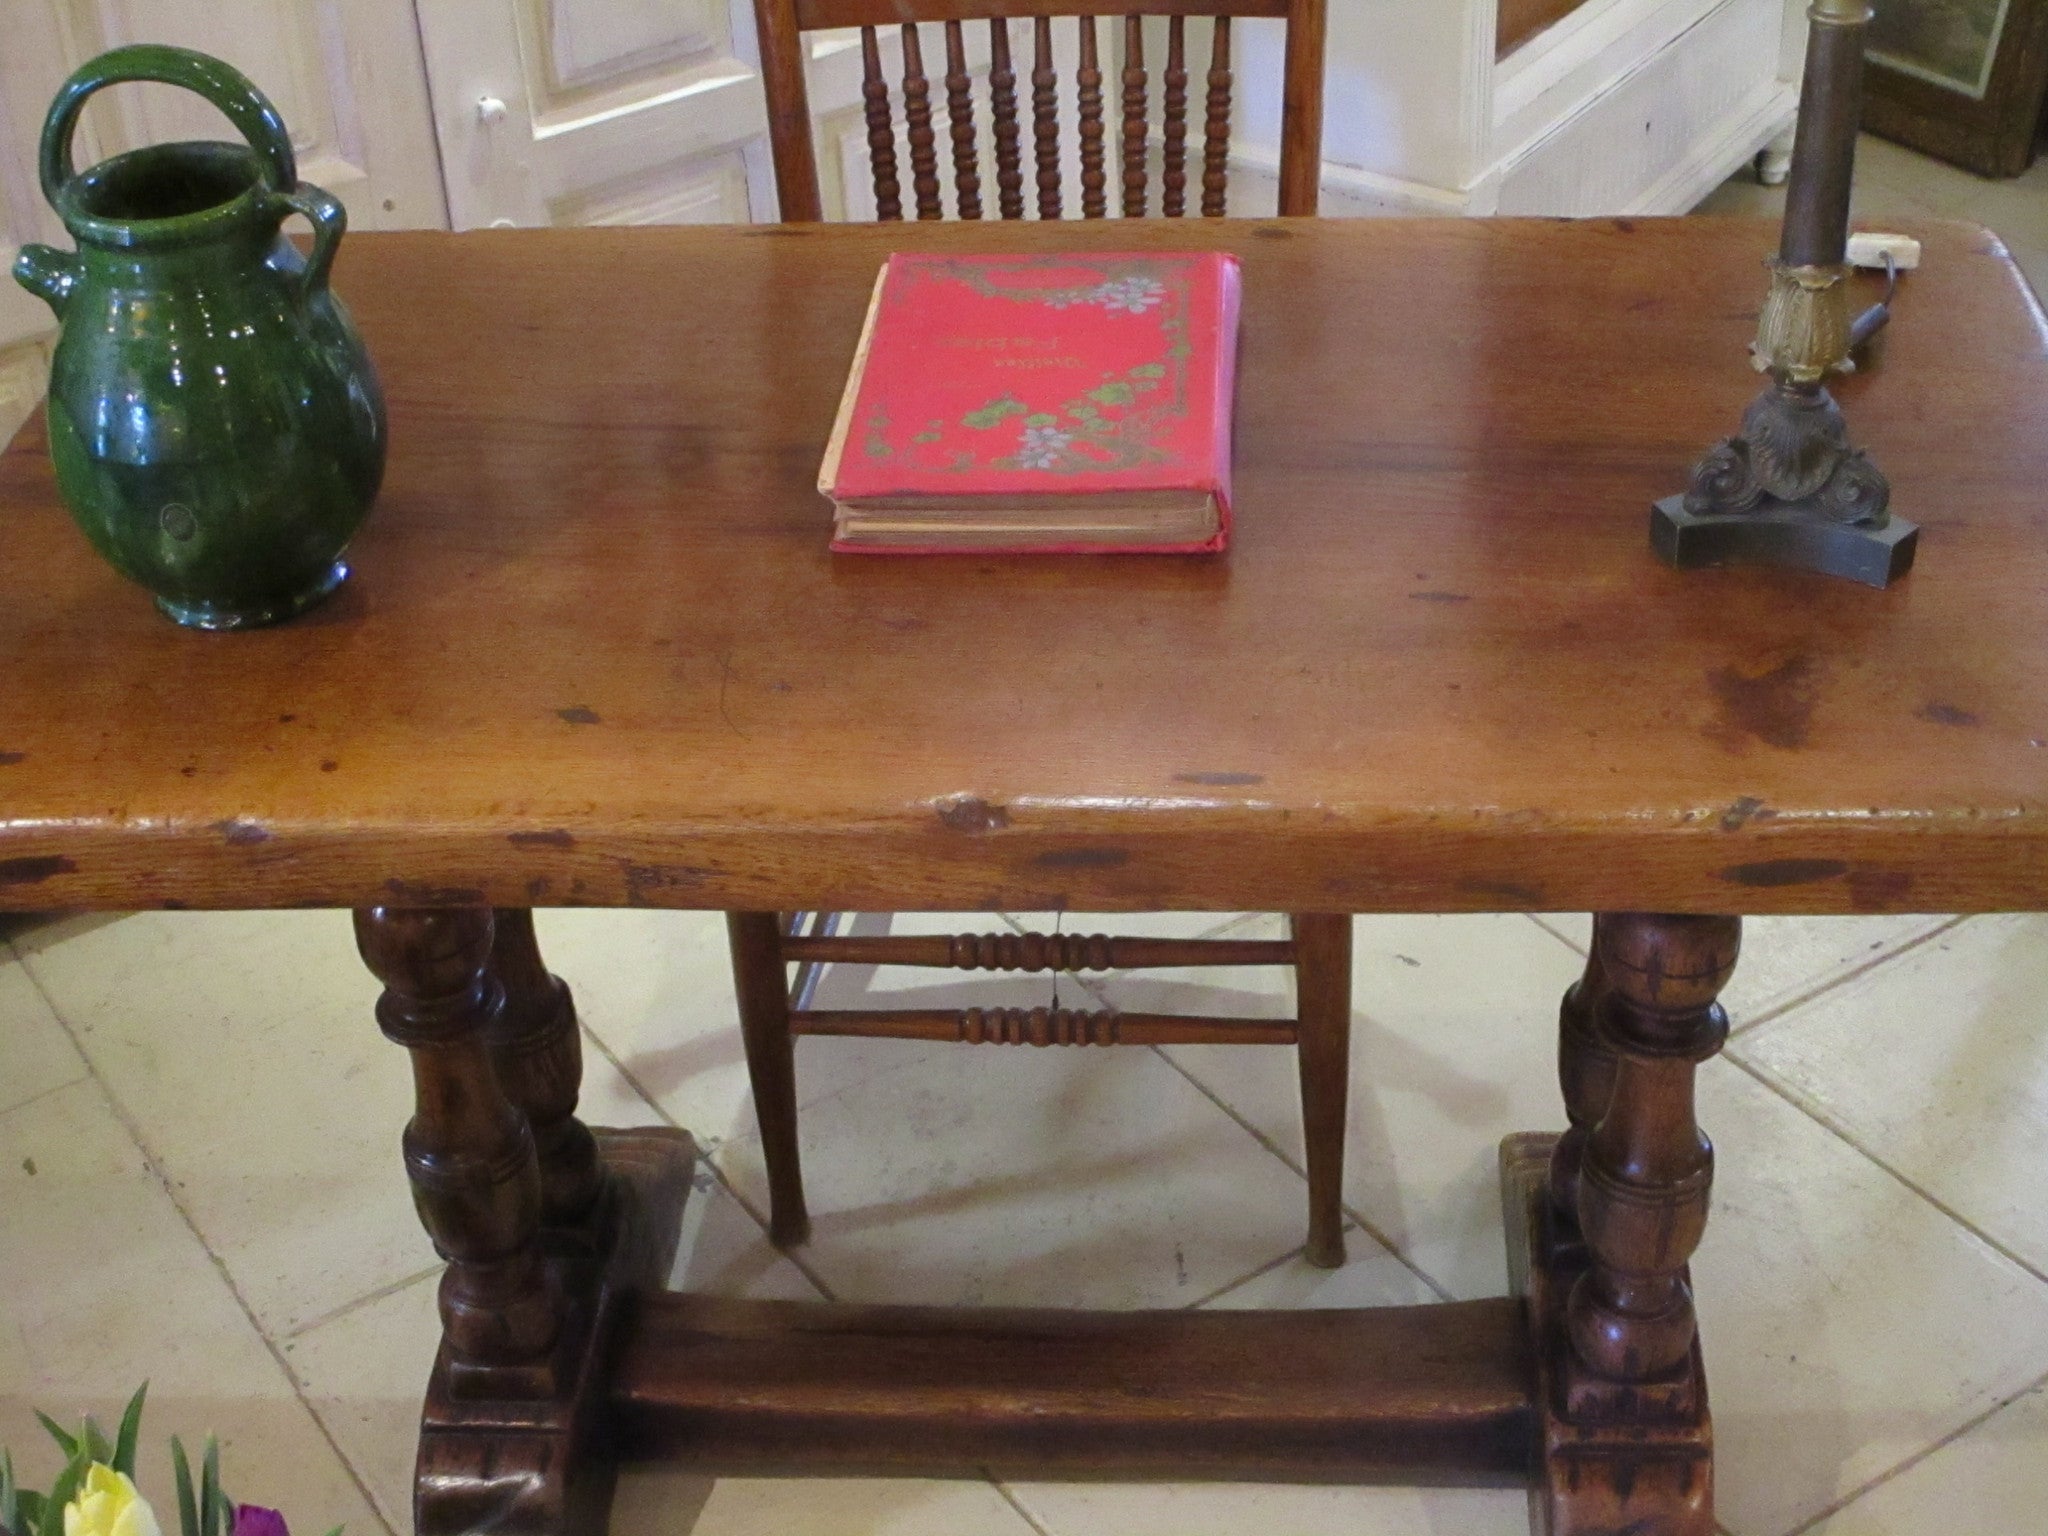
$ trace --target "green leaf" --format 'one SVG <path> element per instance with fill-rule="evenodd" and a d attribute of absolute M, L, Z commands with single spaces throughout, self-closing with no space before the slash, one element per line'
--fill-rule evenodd
<path fill-rule="evenodd" d="M 174 1435 L 171 1441 L 172 1459 L 177 1490 L 180 1536 L 200 1536 L 197 1508 L 189 1462 L 184 1448 L 178 1437 Z"/>
<path fill-rule="evenodd" d="M 1045 427 L 1057 425 L 1058 417 L 1053 413 L 1034 413 L 1026 416 L 1023 424 L 1028 427 Z"/>
<path fill-rule="evenodd" d="M 963 416 L 961 424 L 977 430 L 989 430 L 999 425 L 1007 418 L 1024 412 L 1025 406 L 1012 395 L 1004 395 Z"/>
<path fill-rule="evenodd" d="M 0 1526 L 12 1533 L 19 1533 L 19 1500 L 10 1453 L 0 1449 Z"/>
<path fill-rule="evenodd" d="M 94 1418 L 89 1415 L 83 1420 L 82 1443 L 93 1462 L 105 1465 L 111 1463 L 114 1453 L 113 1447 Z"/>
<path fill-rule="evenodd" d="M 79 1447 L 78 1441 L 66 1432 L 53 1420 L 37 1409 L 35 1416 L 44 1428 L 59 1445 L 68 1461 L 77 1455 Z"/>
<path fill-rule="evenodd" d="M 202 1529 L 210 1536 L 230 1536 L 234 1523 L 234 1504 L 222 1484 L 219 1468 L 219 1448 L 215 1437 L 208 1435 L 202 1474 Z"/>
<path fill-rule="evenodd" d="M 18 1533 L 28 1533 L 40 1524 L 45 1506 L 44 1496 L 30 1490 L 22 1489 L 17 1492 L 19 1519 L 13 1528 Z"/>
<path fill-rule="evenodd" d="M 146 1381 L 138 1389 L 125 1409 L 118 1432 L 113 1465 L 116 1471 L 134 1478 L 140 1423 L 148 1386 Z"/>
<path fill-rule="evenodd" d="M 1089 398 L 1107 406 L 1121 406 L 1133 403 L 1135 399 L 1135 393 L 1131 385 L 1120 381 L 1115 381 L 1101 386 L 1089 392 Z"/>
<path fill-rule="evenodd" d="M 209 1434 L 203 1455 L 200 1497 L 200 1536 L 217 1536 L 215 1523 L 220 1496 L 219 1479 L 219 1457 L 217 1440 Z"/>
<path fill-rule="evenodd" d="M 75 1455 L 53 1484 L 42 1511 L 42 1536 L 63 1536 L 64 1510 L 76 1496 L 83 1483 L 90 1463 L 83 1455 Z"/>

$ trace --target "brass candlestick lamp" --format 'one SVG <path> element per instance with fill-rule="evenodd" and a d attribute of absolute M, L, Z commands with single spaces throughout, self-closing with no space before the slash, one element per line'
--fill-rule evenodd
<path fill-rule="evenodd" d="M 1652 508 L 1651 537 L 1655 552 L 1679 568 L 1747 561 L 1811 569 L 1882 587 L 1904 575 L 1914 560 L 1918 528 L 1889 514 L 1890 483 L 1868 456 L 1850 445 L 1842 412 L 1824 384 L 1830 374 L 1852 370 L 1851 351 L 1889 318 L 1883 305 L 1852 321 L 1846 259 L 1849 203 L 1861 101 L 1864 37 L 1873 14 L 1866 0 L 1813 0 L 1800 111 L 1779 254 L 1769 263 L 1772 283 L 1761 314 L 1752 360 L 1772 381 L 1745 412 L 1737 435 L 1714 446 L 1694 468 L 1688 490 Z"/>

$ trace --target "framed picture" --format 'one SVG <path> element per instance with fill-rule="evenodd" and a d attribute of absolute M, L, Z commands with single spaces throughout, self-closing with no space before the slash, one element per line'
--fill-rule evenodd
<path fill-rule="evenodd" d="M 1865 128 L 1987 176 L 2016 176 L 2032 162 L 2048 78 L 2048 0 L 1873 0 L 1875 17 L 1867 34 Z"/>

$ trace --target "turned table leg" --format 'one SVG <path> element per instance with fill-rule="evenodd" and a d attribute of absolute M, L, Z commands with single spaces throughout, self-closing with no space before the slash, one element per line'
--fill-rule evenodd
<path fill-rule="evenodd" d="M 1609 985 L 1599 1013 L 1600 1032 L 1616 1058 L 1612 1096 L 1606 1112 L 1587 1140 L 1578 1193 L 1579 1222 L 1592 1255 L 1591 1269 L 1576 1284 L 1568 1305 L 1569 1333 L 1578 1362 L 1596 1378 L 1639 1386 L 1679 1371 L 1689 1360 L 1696 1331 L 1691 1291 L 1683 1270 L 1705 1229 L 1713 1167 L 1712 1146 L 1695 1121 L 1694 1082 L 1697 1066 L 1720 1051 L 1729 1023 L 1716 998 L 1732 974 L 1739 945 L 1739 920 L 1730 917 L 1627 915 L 1612 916 L 1601 934 L 1600 955 Z"/>
<path fill-rule="evenodd" d="M 1510 1269 L 1528 1302 L 1539 1440 L 1531 1522 L 1540 1536 L 1713 1536 L 1712 1434 L 1687 1265 L 1704 1232 L 1713 1167 L 1713 1149 L 1694 1118 L 1696 1069 L 1719 1050 L 1729 1027 L 1717 998 L 1732 974 L 1739 946 L 1739 920 L 1733 917 L 1612 913 L 1599 915 L 1585 973 L 1562 1001 L 1559 1061 L 1570 1127 L 1562 1136 L 1517 1136 L 1503 1144 L 1503 1180 L 1510 1227 Z"/>
<path fill-rule="evenodd" d="M 589 1131 L 574 1115 L 582 1066 L 575 1017 L 567 990 L 540 962 L 528 911 L 376 907 L 355 914 L 358 949 L 385 987 L 376 1012 L 384 1033 L 412 1054 L 417 1109 L 404 1134 L 405 1163 L 421 1219 L 447 1266 L 439 1292 L 444 1335 L 423 1405 L 414 1499 L 416 1536 L 596 1536 L 605 1529 L 617 1452 L 606 1431 L 607 1381 L 618 1324 L 633 1293 L 659 1290 L 674 1252 L 694 1158 L 689 1137 L 673 1130 Z"/>
<path fill-rule="evenodd" d="M 445 1340 L 458 1359 L 482 1365 L 520 1363 L 543 1357 L 559 1331 L 559 1299 L 552 1294 L 539 1240 L 541 1188 L 534 1143 L 527 1121 L 502 1090 L 489 1043 L 503 1008 L 503 991 L 490 970 L 493 926 L 489 910 L 425 910 L 378 907 L 356 913 L 358 949 L 386 989 L 375 1010 L 384 1035 L 412 1053 L 417 1109 L 404 1134 L 405 1165 L 422 1222 L 448 1266 L 439 1289 Z"/>
<path fill-rule="evenodd" d="M 504 1005 L 488 1040 L 505 1096 L 523 1112 L 532 1130 L 540 1167 L 542 1220 L 547 1227 L 576 1227 L 587 1223 L 596 1212 L 604 1180 L 595 1137 L 575 1114 L 583 1070 L 577 1016 L 568 986 L 548 971 L 539 952 L 530 908 L 496 909 L 489 969 L 504 991 Z"/>
<path fill-rule="evenodd" d="M 1556 1209 L 1576 1228 L 1580 1171 L 1587 1138 L 1606 1111 L 1612 1097 L 1616 1059 L 1601 1038 L 1595 1021 L 1606 987 L 1599 952 L 1602 918 L 1596 913 L 1584 974 L 1565 994 L 1560 1006 L 1558 1062 L 1560 1083 L 1570 1127 L 1558 1137 L 1549 1165 L 1550 1193 Z"/>

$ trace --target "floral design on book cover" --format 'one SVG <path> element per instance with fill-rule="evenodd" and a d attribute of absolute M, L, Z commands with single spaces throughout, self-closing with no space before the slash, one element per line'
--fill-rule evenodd
<path fill-rule="evenodd" d="M 914 308 L 922 285 L 957 283 L 983 297 L 1056 311 L 1086 313 L 1085 324 L 1134 327 L 1142 338 L 1143 361 L 1101 372 L 1093 386 L 1075 392 L 1071 383 L 1044 397 L 1023 384 L 993 395 L 953 420 L 928 419 L 902 439 L 884 401 L 873 401 L 860 424 L 863 451 L 871 459 L 921 471 L 960 475 L 986 470 L 1072 475 L 1127 470 L 1170 460 L 1161 438 L 1189 412 L 1189 280 L 1186 261 L 1130 257 L 1095 261 L 1057 255 L 993 263 L 973 261 L 919 263 L 888 296 L 889 305 Z M 1072 274 L 1076 268 L 1092 269 L 1095 280 L 1082 284 L 1045 282 L 1051 274 Z"/>

